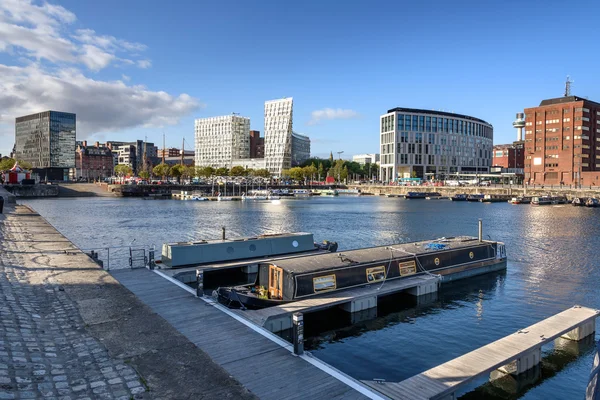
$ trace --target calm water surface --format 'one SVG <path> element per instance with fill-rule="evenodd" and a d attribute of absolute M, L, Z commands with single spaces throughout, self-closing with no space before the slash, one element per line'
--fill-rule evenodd
<path fill-rule="evenodd" d="M 411 298 L 395 297 L 378 308 L 378 314 L 349 326 L 339 319 L 324 314 L 306 320 L 312 336 L 307 344 L 316 356 L 357 379 L 383 378 L 389 381 L 399 381 L 482 346 L 576 304 L 600 309 L 600 210 L 567 206 L 536 207 L 501 203 L 492 204 L 371 197 L 340 197 L 299 200 L 282 200 L 280 204 L 245 202 L 146 201 L 139 199 L 90 198 L 74 199 L 34 200 L 26 201 L 80 248 L 88 249 L 136 244 L 155 244 L 159 249 L 163 242 L 181 241 L 220 237 L 221 227 L 226 225 L 229 237 L 289 231 L 313 232 L 316 240 L 336 240 L 345 249 L 468 234 L 476 236 L 478 217 L 484 220 L 484 234 L 507 243 L 508 271 L 470 279 L 445 286 L 437 296 L 417 303 Z M 504 380 L 494 386 L 482 379 L 465 389 L 463 398 L 583 399 L 593 359 L 593 343 L 559 349 L 544 348 L 544 360 L 539 371 L 540 379 Z M 124 257 L 113 254 L 111 265 Z"/>

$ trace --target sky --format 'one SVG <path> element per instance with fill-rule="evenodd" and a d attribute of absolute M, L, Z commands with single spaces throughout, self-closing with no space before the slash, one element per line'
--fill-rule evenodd
<path fill-rule="evenodd" d="M 0 154 L 8 154 L 14 143 L 14 118 L 48 109 L 77 113 L 77 139 L 92 141 L 147 139 L 161 147 L 164 133 L 167 147 L 194 147 L 194 119 L 236 113 L 251 118 L 251 129 L 264 131 L 264 101 L 286 97 L 294 97 L 293 130 L 311 137 L 313 155 L 324 157 L 342 151 L 344 159 L 360 153 L 379 152 L 379 117 L 393 107 L 408 107 L 461 113 L 486 120 L 494 126 L 494 144 L 517 140 L 512 124 L 516 112 L 539 104 L 542 99 L 562 96 L 567 75 L 573 79 L 572 94 L 600 102 L 600 75 L 597 67 L 600 55 L 594 41 L 600 32 L 597 19 L 600 14 L 600 2 L 584 0 L 572 4 L 554 0 L 536 1 L 425 0 L 421 2 L 304 0 L 296 3 L 271 0 L 252 1 L 56 0 L 52 1 L 0 0 Z"/>

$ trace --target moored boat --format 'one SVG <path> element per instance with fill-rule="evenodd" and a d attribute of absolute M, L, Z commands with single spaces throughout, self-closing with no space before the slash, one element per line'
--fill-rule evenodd
<path fill-rule="evenodd" d="M 312 192 L 310 190 L 306 189 L 296 189 L 292 192 L 294 193 L 294 197 L 310 197 L 312 196 Z"/>
<path fill-rule="evenodd" d="M 595 198 L 591 197 L 586 200 L 585 205 L 587 207 L 594 208 L 599 206 L 600 204 L 599 200 Z"/>
<path fill-rule="evenodd" d="M 263 308 L 318 296 L 327 293 L 374 284 L 382 284 L 388 280 L 401 279 L 420 274 L 438 274 L 444 282 L 464 277 L 477 275 L 506 268 L 506 253 L 504 243 L 463 236 L 445 238 L 429 241 L 397 244 L 393 245 L 277 260 L 259 263 L 257 276 L 254 284 L 218 288 L 217 293 L 220 301 L 230 306 L 239 306 L 249 308 Z"/>
<path fill-rule="evenodd" d="M 327 190 L 322 190 L 320 191 L 320 195 L 323 196 L 331 197 L 338 196 L 338 191 L 334 189 L 325 189 Z"/>
<path fill-rule="evenodd" d="M 483 194 L 471 194 L 469 195 L 468 195 L 466 200 L 470 202 L 478 202 L 482 199 L 483 199 L 485 195 Z"/>
<path fill-rule="evenodd" d="M 468 197 L 468 195 L 466 194 L 456 194 L 450 198 L 452 199 L 450 200 L 455 201 L 466 201 Z"/>
<path fill-rule="evenodd" d="M 428 197 L 436 197 L 441 196 L 441 194 L 437 192 L 409 192 L 403 197 L 406 199 L 424 199 Z"/>
<path fill-rule="evenodd" d="M 447 196 L 430 196 L 426 197 L 426 200 L 450 200 L 451 198 Z"/>
<path fill-rule="evenodd" d="M 536 197 L 533 197 L 531 201 L 531 205 L 537 206 L 546 205 L 551 205 L 564 204 L 568 203 L 566 197 L 562 196 L 540 196 Z"/>
<path fill-rule="evenodd" d="M 532 199 L 532 197 L 530 196 L 520 196 L 518 197 L 514 197 L 510 200 L 508 202 L 512 204 L 530 204 Z"/>
<path fill-rule="evenodd" d="M 587 199 L 583 197 L 574 197 L 572 200 L 571 204 L 574 206 L 584 206 L 586 202 Z"/>

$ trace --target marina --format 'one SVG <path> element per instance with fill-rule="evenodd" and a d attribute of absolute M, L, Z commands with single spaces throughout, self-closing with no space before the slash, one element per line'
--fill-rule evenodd
<path fill-rule="evenodd" d="M 311 355 L 356 380 L 369 381 L 380 378 L 390 382 L 400 382 L 526 326 L 539 321 L 539 316 L 549 316 L 576 303 L 599 307 L 595 299 L 596 281 L 585 260 L 586 249 L 579 254 L 557 251 L 576 245 L 560 231 L 556 231 L 564 242 L 554 239 L 554 235 L 531 237 L 528 247 L 516 240 L 513 232 L 527 232 L 525 221 L 536 224 L 542 217 L 549 225 L 572 230 L 575 223 L 594 232 L 585 207 L 513 207 L 507 203 L 498 203 L 491 207 L 485 207 L 484 227 L 491 237 L 502 239 L 509 250 L 508 269 L 444 284 L 434 293 L 420 297 L 427 300 L 422 304 L 418 296 L 409 295 L 415 301 L 403 300 L 405 311 L 389 313 L 379 302 L 366 321 L 362 319 L 367 311 L 354 313 L 326 306 L 314 312 L 304 311 L 307 328 L 315 334 L 314 330 L 331 318 L 329 309 L 341 318 L 352 318 L 355 333 L 348 337 L 324 332 L 324 338 L 307 349 Z M 378 245 L 385 239 L 388 243 L 399 243 L 401 238 L 417 240 L 476 232 L 478 216 L 483 208 L 475 204 L 449 202 L 442 207 L 435 202 L 407 202 L 375 196 L 361 198 L 341 197 L 334 199 L 311 198 L 309 202 L 282 202 L 282 206 L 274 207 L 260 202 L 219 204 L 215 202 L 197 204 L 193 202 L 150 202 L 146 211 L 152 222 L 152 230 L 144 229 L 144 235 L 159 248 L 165 238 L 172 237 L 171 241 L 195 241 L 199 237 L 221 237 L 221 226 L 228 226 L 228 236 L 257 236 L 257 231 L 245 230 L 251 220 L 258 224 L 286 216 L 288 230 L 313 232 L 316 238 L 339 239 L 342 254 L 353 248 Z M 92 204 L 96 207 L 116 212 L 111 220 L 95 220 L 89 221 L 99 227 L 110 222 L 111 237 L 132 239 L 130 227 L 126 230 L 113 223 L 125 220 L 139 205 L 139 200 L 97 199 L 84 202 L 60 200 L 51 202 L 36 202 L 51 222 L 67 232 L 76 232 L 75 220 L 55 218 L 48 207 L 60 210 L 62 202 L 77 215 L 81 206 Z M 590 374 L 591 354 L 583 352 L 567 369 L 559 365 L 555 379 L 541 379 L 532 393 L 542 396 L 558 394 L 563 399 L 582 391 L 582 376 Z M 268 331 L 267 326 L 260 325 L 260 319 L 250 320 L 252 314 L 276 309 L 272 307 L 264 310 L 228 310 L 245 321 Z M 81 232 L 74 239 L 80 248 L 93 248 L 92 238 Z M 545 272 L 535 283 L 522 284 L 532 274 L 542 268 Z M 170 228 L 166 223 L 175 209 L 180 216 L 179 224 Z M 472 391 L 480 385 L 480 381 L 461 388 L 461 393 Z M 514 221 L 510 226 L 493 223 L 499 217 Z M 211 222 L 200 217 L 208 209 L 215 214 Z M 401 283 L 400 279 L 386 281 L 381 289 L 386 291 L 386 286 Z M 390 347 L 388 340 L 371 340 L 376 337 L 393 339 L 396 344 Z M 361 229 L 355 230 L 358 212 L 361 216 Z M 345 232 L 343 236 L 331 235 L 332 230 Z M 507 306 L 521 311 L 506 314 Z M 159 271 L 164 274 L 176 273 L 177 269 Z M 180 319 L 189 319 L 188 313 L 181 312 Z M 327 295 L 342 297 L 342 292 L 333 292 Z M 383 212 L 386 218 L 378 218 L 376 214 Z M 534 260 L 531 265 L 519 260 Z M 563 265 L 560 271 L 553 267 L 558 264 Z M 384 234 L 393 231 L 402 236 Z M 534 301 L 529 289 L 535 289 Z M 432 352 L 431 348 L 439 348 L 442 352 Z M 558 285 L 561 291 L 549 290 Z M 463 340 L 466 331 L 470 341 Z M 119 209 L 110 205 L 120 203 Z M 378 285 L 369 285 L 374 291 Z M 444 330 L 444 336 L 435 333 Z"/>

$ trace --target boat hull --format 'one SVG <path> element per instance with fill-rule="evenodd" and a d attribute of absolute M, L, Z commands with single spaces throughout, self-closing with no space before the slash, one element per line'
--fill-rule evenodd
<path fill-rule="evenodd" d="M 217 293 L 219 301 L 231 308 L 237 308 L 260 309 L 290 303 L 291 301 L 260 298 L 251 292 L 251 285 L 247 286 L 242 286 L 230 288 L 231 287 L 221 287 L 217 289 Z"/>

